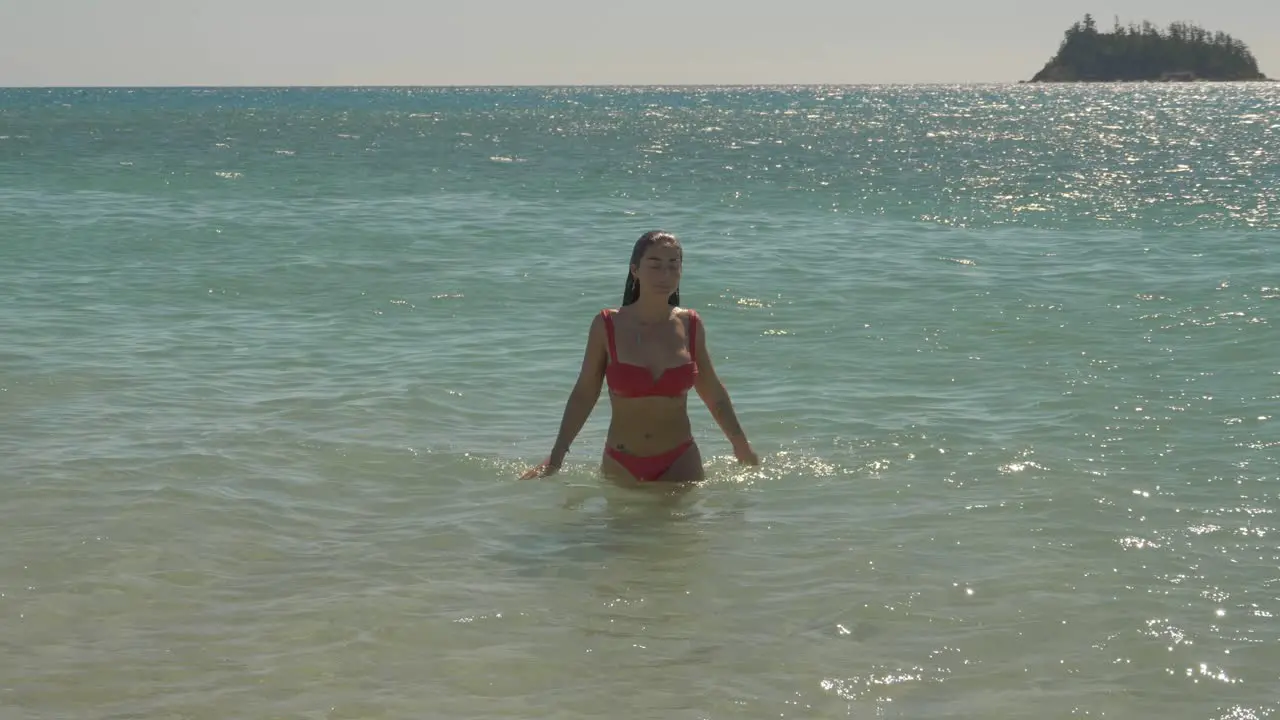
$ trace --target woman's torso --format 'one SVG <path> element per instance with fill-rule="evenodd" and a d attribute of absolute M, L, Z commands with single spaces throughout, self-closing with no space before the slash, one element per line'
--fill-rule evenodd
<path fill-rule="evenodd" d="M 612 414 L 606 442 L 611 447 L 621 447 L 633 454 L 651 454 L 666 451 L 692 436 L 687 410 L 687 398 L 697 378 L 695 341 L 698 325 L 696 312 L 676 308 L 667 321 L 646 327 L 637 322 L 625 308 L 619 311 L 605 311 L 606 330 L 609 334 L 609 361 L 606 371 Z"/>

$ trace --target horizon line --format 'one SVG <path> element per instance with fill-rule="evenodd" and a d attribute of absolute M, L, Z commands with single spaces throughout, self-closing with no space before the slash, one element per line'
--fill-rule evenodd
<path fill-rule="evenodd" d="M 1161 82 L 1147 80 L 1110 81 L 1038 82 L 1028 80 L 839 82 L 768 82 L 758 83 L 736 82 L 723 83 L 701 82 L 671 83 L 434 83 L 418 84 L 387 83 L 349 84 L 327 83 L 287 84 L 207 84 L 203 83 L 181 84 L 66 84 L 0 85 L 0 90 L 213 90 L 236 89 L 285 90 L 302 89 L 589 89 L 598 88 L 647 89 L 670 88 L 710 89 L 811 88 L 905 87 L 914 86 L 1000 86 L 1023 85 L 1057 86 L 1086 85 L 1215 85 L 1239 83 L 1270 83 L 1279 81 L 1269 77 L 1264 80 Z"/>
<path fill-rule="evenodd" d="M 398 88 L 446 89 L 463 88 L 649 88 L 672 87 L 708 88 L 809 87 L 855 87 L 901 85 L 1002 85 L 1030 82 L 1025 80 L 987 80 L 983 81 L 893 81 L 831 82 L 809 81 L 785 82 L 657 82 L 636 83 L 632 82 L 611 83 L 601 82 L 579 83 L 311 83 L 288 84 L 274 83 L 242 83 L 220 84 L 198 83 L 170 84 L 166 83 L 148 84 L 77 84 L 73 83 L 17 85 L 0 85 L 0 89 L 258 89 L 297 89 L 320 88 L 347 89 L 371 88 L 375 89 Z"/>

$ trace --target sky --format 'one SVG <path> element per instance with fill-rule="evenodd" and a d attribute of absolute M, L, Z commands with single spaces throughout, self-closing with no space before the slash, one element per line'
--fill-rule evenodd
<path fill-rule="evenodd" d="M 1179 20 L 1228 33 L 1248 44 L 1268 77 L 1280 77 L 1280 0 L 1080 0 L 1069 3 L 1020 0 L 899 0 L 869 4 L 852 0 L 631 0 L 217 0 L 0 0 L 0 86 L 562 85 L 983 83 L 1027 80 L 1054 54 L 1065 30 L 1088 11 L 1105 30 L 1117 15 L 1123 23 L 1149 20 L 1162 27 Z"/>

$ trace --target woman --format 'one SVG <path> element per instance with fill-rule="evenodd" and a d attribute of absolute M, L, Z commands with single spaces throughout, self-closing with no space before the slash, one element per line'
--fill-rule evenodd
<path fill-rule="evenodd" d="M 604 383 L 608 383 L 612 414 L 600 470 L 607 477 L 640 481 L 693 481 L 703 479 L 702 457 L 692 436 L 686 401 L 688 391 L 694 388 L 730 441 L 738 461 L 755 466 L 759 461 L 737 420 L 728 394 L 713 369 L 702 321 L 695 311 L 678 307 L 683 252 L 675 235 L 655 230 L 640 237 L 634 247 L 620 309 L 604 309 L 592 320 L 580 373 L 566 405 L 558 435 L 547 461 L 523 474 L 524 479 L 552 474 L 560 468 L 564 457 L 595 406 Z"/>

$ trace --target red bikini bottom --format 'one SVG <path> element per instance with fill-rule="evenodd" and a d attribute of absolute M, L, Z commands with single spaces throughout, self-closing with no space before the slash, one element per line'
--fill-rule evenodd
<path fill-rule="evenodd" d="M 634 455 L 609 447 L 605 447 L 605 454 L 612 458 L 628 471 L 634 478 L 640 481 L 656 481 L 693 445 L 695 441 L 691 438 L 671 449 L 660 454 L 644 456 Z"/>

